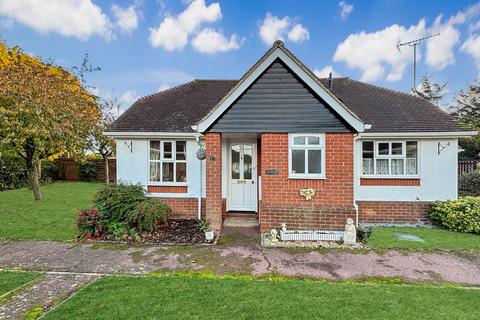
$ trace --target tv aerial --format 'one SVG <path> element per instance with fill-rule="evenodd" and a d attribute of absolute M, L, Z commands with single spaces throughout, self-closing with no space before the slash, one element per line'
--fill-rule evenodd
<path fill-rule="evenodd" d="M 418 39 L 402 43 L 401 40 L 398 40 L 396 47 L 397 48 L 399 52 L 401 52 L 401 48 L 402 46 L 406 46 L 413 47 L 413 89 L 415 93 L 416 87 L 416 57 L 417 45 L 418 45 L 423 41 L 430 38 L 435 37 L 440 35 L 440 33 L 435 33 L 437 34 L 432 34 Z"/>

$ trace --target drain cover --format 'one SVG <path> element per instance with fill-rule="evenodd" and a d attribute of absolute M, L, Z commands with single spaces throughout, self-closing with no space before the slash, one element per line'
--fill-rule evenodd
<path fill-rule="evenodd" d="M 403 233 L 394 233 L 393 235 L 398 239 L 402 241 L 410 241 L 421 242 L 425 242 L 423 239 L 415 235 Z"/>

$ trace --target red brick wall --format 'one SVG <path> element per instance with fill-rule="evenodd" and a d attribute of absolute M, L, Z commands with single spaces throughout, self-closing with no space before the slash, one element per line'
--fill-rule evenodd
<path fill-rule="evenodd" d="M 372 178 L 361 178 L 360 181 L 360 185 L 365 186 L 420 186 L 422 180 L 418 179 L 394 179 Z"/>
<path fill-rule="evenodd" d="M 148 186 L 147 189 L 148 192 L 153 193 L 187 193 L 188 191 L 188 187 L 186 186 Z"/>
<path fill-rule="evenodd" d="M 282 222 L 288 223 L 286 227 L 304 229 L 316 228 L 327 229 L 343 229 L 347 217 L 355 218 L 355 212 L 353 206 L 353 170 L 354 166 L 353 159 L 353 147 L 354 141 L 352 133 L 327 133 L 325 138 L 326 174 L 326 179 L 288 179 L 288 134 L 264 133 L 261 137 L 262 199 L 259 218 L 262 231 L 266 231 L 274 227 L 278 228 Z M 315 196 L 308 201 L 298 194 L 301 188 L 315 188 Z M 279 175 L 266 175 L 264 170 L 275 169 L 279 170 Z"/>
<path fill-rule="evenodd" d="M 221 136 L 219 133 L 208 133 L 205 135 L 206 151 L 206 216 L 211 222 L 211 226 L 213 230 L 218 232 L 221 228 L 222 224 L 222 165 Z"/>
<path fill-rule="evenodd" d="M 431 202 L 415 201 L 357 201 L 359 208 L 359 223 L 381 223 L 404 224 L 424 224 L 429 222 L 427 215 Z"/>
<path fill-rule="evenodd" d="M 198 198 L 171 198 L 159 197 L 159 199 L 165 203 L 172 211 L 171 216 L 173 218 L 178 218 L 195 219 L 197 218 Z M 202 214 L 204 214 L 205 203 L 205 199 L 202 199 Z"/>

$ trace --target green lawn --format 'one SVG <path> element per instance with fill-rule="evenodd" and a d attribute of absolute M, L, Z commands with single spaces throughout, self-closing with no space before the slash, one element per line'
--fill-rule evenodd
<path fill-rule="evenodd" d="M 83 208 L 91 206 L 91 200 L 97 188 L 101 185 L 97 183 L 73 182 L 59 182 L 41 187 L 44 197 L 43 201 L 35 201 L 31 190 L 26 189 L 22 189 L 0 192 L 0 238 L 26 239 L 43 240 L 71 240 L 75 238 L 75 231 L 73 225 L 75 215 L 74 208 Z"/>
<path fill-rule="evenodd" d="M 392 248 L 403 249 L 455 250 L 457 251 L 480 250 L 480 236 L 478 235 L 450 231 L 437 228 L 411 227 L 374 227 L 373 232 L 368 241 L 368 246 L 373 248 L 388 249 Z M 396 232 L 416 235 L 426 242 L 402 241 L 398 240 L 393 234 Z"/>
<path fill-rule="evenodd" d="M 480 319 L 480 290 L 445 287 L 425 287 L 409 285 L 370 285 L 292 280 L 270 281 L 266 280 L 193 278 L 178 276 L 170 277 L 111 277 L 98 280 L 46 315 L 45 319 L 286 319 L 476 319 Z"/>
<path fill-rule="evenodd" d="M 0 270 L 0 297 L 5 294 L 41 276 L 41 273 L 29 272 L 20 272 L 12 271 Z"/>

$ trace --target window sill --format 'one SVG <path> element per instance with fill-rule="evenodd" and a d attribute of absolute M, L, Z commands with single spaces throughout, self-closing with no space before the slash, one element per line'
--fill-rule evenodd
<path fill-rule="evenodd" d="M 400 186 L 417 187 L 421 185 L 421 181 L 420 178 L 394 178 L 396 179 L 390 178 L 363 178 L 363 176 L 360 180 L 360 185 L 363 186 Z"/>
<path fill-rule="evenodd" d="M 327 178 L 323 175 L 311 175 L 305 176 L 293 175 L 289 175 L 288 177 L 289 179 L 298 180 L 324 180 Z"/>

